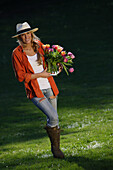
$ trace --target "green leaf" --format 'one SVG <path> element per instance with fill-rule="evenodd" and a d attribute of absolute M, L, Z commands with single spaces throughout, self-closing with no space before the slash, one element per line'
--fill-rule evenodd
<path fill-rule="evenodd" d="M 64 69 L 67 74 L 68 76 L 69 74 L 65 65 L 63 64 L 62 64 Z"/>

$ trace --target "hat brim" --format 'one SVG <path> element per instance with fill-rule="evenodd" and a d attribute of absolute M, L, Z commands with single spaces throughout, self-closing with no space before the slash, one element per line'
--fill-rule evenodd
<path fill-rule="evenodd" d="M 35 28 L 28 31 L 23 32 L 25 31 L 22 32 L 22 33 L 12 36 L 12 38 L 15 38 L 22 34 L 29 32 L 36 32 L 38 29 L 39 28 Z"/>

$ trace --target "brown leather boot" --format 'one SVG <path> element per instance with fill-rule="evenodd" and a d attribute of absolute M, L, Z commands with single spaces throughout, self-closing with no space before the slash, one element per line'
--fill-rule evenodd
<path fill-rule="evenodd" d="M 50 139 L 51 143 L 51 150 L 53 154 L 53 155 L 55 158 L 59 158 L 63 159 L 64 158 L 64 154 L 63 153 L 60 149 L 60 130 L 57 126 L 52 128 L 47 126 L 45 128 Z"/>

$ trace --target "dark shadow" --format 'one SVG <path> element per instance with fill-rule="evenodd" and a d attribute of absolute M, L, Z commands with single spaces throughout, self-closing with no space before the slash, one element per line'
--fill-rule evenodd
<path fill-rule="evenodd" d="M 21 170 L 21 165 L 23 164 L 30 168 L 31 168 L 33 164 L 35 168 L 39 169 L 56 168 L 59 163 L 61 169 L 67 169 L 66 165 L 68 164 L 66 163 L 70 163 L 70 169 L 74 170 L 83 168 L 85 170 L 111 170 L 113 169 L 112 160 L 108 160 L 104 159 L 100 160 L 96 160 L 88 158 L 83 157 L 73 156 L 67 157 L 64 159 L 63 160 L 54 158 L 51 156 L 44 158 L 45 152 L 42 156 L 42 158 L 40 155 L 36 157 L 31 156 L 25 157 L 21 158 L 23 159 L 18 159 L 18 169 L 19 167 L 19 163 L 22 163 L 20 164 L 20 168 Z M 12 159 L 10 162 L 10 163 L 6 161 L 7 166 L 11 169 L 12 168 L 16 168 L 17 164 L 17 162 Z M 7 168 L 2 165 L 1 168 Z M 73 164 L 74 162 L 74 166 Z M 54 163 L 55 162 L 57 163 Z"/>
<path fill-rule="evenodd" d="M 79 164 L 77 165 L 85 169 L 86 170 L 112 170 L 113 168 L 113 161 L 111 160 L 106 159 L 108 160 L 104 159 L 100 160 L 94 160 L 89 158 L 81 157 L 73 156 L 69 156 L 71 157 L 68 157 L 65 159 L 71 163 L 74 163 Z"/>

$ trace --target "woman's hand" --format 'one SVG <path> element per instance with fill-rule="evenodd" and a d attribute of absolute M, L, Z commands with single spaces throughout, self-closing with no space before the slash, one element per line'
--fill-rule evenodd
<path fill-rule="evenodd" d="M 43 78 L 47 78 L 51 76 L 51 75 L 52 74 L 47 72 L 47 67 L 43 72 L 39 73 L 32 74 L 31 77 L 31 81 L 32 79 L 41 78 L 39 77 Z"/>
<path fill-rule="evenodd" d="M 51 75 L 52 74 L 47 72 L 47 67 L 43 72 L 39 73 L 40 75 L 40 77 L 45 78 L 47 78 L 51 76 Z"/>
<path fill-rule="evenodd" d="M 63 66 L 59 63 L 57 64 L 59 67 L 59 73 L 63 70 Z"/>

